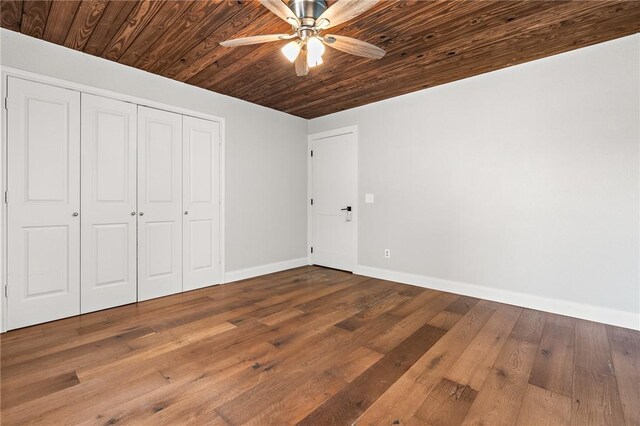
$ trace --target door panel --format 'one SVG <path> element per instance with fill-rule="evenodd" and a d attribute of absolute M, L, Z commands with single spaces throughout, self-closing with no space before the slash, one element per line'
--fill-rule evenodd
<path fill-rule="evenodd" d="M 138 111 L 138 254 L 138 300 L 144 300 L 181 292 L 183 287 L 182 282 L 182 115 L 139 106 Z"/>
<path fill-rule="evenodd" d="M 184 290 L 190 290 L 216 284 L 221 282 L 220 252 L 220 155 L 221 129 L 218 123 L 186 116 L 183 119 L 183 156 L 184 160 L 183 179 L 184 186 L 183 197 L 184 212 L 183 217 L 183 262 Z"/>
<path fill-rule="evenodd" d="M 8 77 L 8 195 L 8 330 L 79 314 L 80 310 L 80 218 L 78 214 L 80 210 L 80 96 L 78 92 Z"/>
<path fill-rule="evenodd" d="M 146 233 L 147 237 L 146 242 L 148 265 L 148 277 L 155 278 L 165 276 L 170 276 L 175 274 L 174 267 L 177 263 L 174 255 L 175 249 L 174 235 L 176 234 L 176 224 L 174 221 L 154 222 L 146 221 Z"/>
<path fill-rule="evenodd" d="M 40 296 L 52 295 L 58 293 L 63 294 L 69 292 L 69 278 L 67 268 L 69 261 L 67 251 L 59 249 L 69 246 L 69 230 L 67 226 L 38 226 L 23 228 L 25 243 L 25 258 L 28 271 L 26 278 L 26 298 L 36 298 Z"/>
<path fill-rule="evenodd" d="M 313 201 L 312 212 L 312 242 L 313 252 L 311 256 L 312 263 L 353 272 L 356 262 L 357 218 L 356 212 L 357 194 L 357 141 L 355 132 L 350 131 L 331 136 L 311 137 L 313 154 L 311 163 L 312 171 L 312 180 L 311 184 Z M 349 206 L 352 208 L 351 214 L 343 210 Z"/>
<path fill-rule="evenodd" d="M 84 313 L 135 302 L 137 298 L 136 278 L 136 215 L 136 185 L 136 105 L 93 95 L 82 94 L 82 222 L 82 266 L 81 270 L 82 284 L 81 311 Z"/>
<path fill-rule="evenodd" d="M 131 254 L 135 252 L 135 237 L 133 247 L 131 246 L 130 237 L 132 233 L 136 235 L 129 224 L 102 224 L 93 226 L 93 231 L 95 259 L 95 280 L 94 287 L 101 288 L 108 286 L 124 285 L 133 287 L 134 292 L 129 291 L 129 302 L 135 302 L 135 268 L 135 254 L 131 260 Z M 90 248 L 83 247 L 84 258 Z M 86 289 L 83 287 L 83 297 Z M 131 276 L 132 271 L 134 274 L 133 280 Z M 83 305 L 83 312 L 86 308 Z M 112 307 L 117 305 L 110 304 Z M 133 300 L 130 299 L 132 294 Z"/>

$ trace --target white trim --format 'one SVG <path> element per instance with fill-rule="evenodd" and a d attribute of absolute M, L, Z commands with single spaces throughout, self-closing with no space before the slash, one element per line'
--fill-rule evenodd
<path fill-rule="evenodd" d="M 7 241 L 7 205 L 2 198 L 0 210 L 0 290 L 0 332 L 6 332 L 8 303 L 5 294 L 5 285 L 7 285 L 8 277 L 6 266 L 8 262 Z M 2 130 L 0 137 L 0 168 L 1 194 L 4 199 L 4 193 L 7 189 L 7 152 L 8 146 L 7 141 L 8 137 L 7 130 L 8 111 L 5 107 L 5 99 L 7 95 L 8 79 L 3 71 L 3 67 L 0 66 L 0 72 L 1 78 L 0 82 L 2 97 L 0 100 L 2 110 L 0 127 Z"/>
<path fill-rule="evenodd" d="M 229 283 L 281 271 L 295 268 L 309 265 L 309 260 L 306 256 L 302 258 L 299 258 L 285 261 L 262 265 L 234 271 L 227 272 L 224 277 L 224 284 Z"/>
<path fill-rule="evenodd" d="M 432 289 L 504 303 L 543 311 L 617 326 L 636 330 L 640 330 L 640 314 L 573 302 L 559 299 L 555 299 L 490 287 L 401 272 L 358 265 L 354 273 L 360 275 L 408 284 L 426 288 Z"/>
<path fill-rule="evenodd" d="M 225 140 L 226 136 L 225 120 L 220 121 L 221 140 L 220 153 L 220 172 L 219 180 L 220 190 L 219 194 L 220 198 L 219 214 L 220 226 L 219 234 L 220 236 L 219 248 L 220 258 L 220 283 L 224 283 L 226 263 L 226 242 L 226 212 L 226 163 L 226 144 Z"/>
<path fill-rule="evenodd" d="M 312 148 L 312 141 L 309 134 L 307 138 L 307 207 L 307 249 L 308 263 L 312 265 L 312 259 L 311 248 L 313 244 L 312 237 L 313 234 L 312 229 L 313 222 L 312 217 L 312 206 L 310 205 L 310 201 L 312 197 L 312 175 L 313 171 L 312 166 L 312 160 L 311 156 Z"/>
<path fill-rule="evenodd" d="M 322 139 L 349 134 L 353 134 L 355 139 L 356 159 L 356 164 L 353 165 L 356 171 L 356 196 L 353 204 L 355 224 L 355 260 L 354 271 L 358 265 L 358 248 L 360 216 L 359 211 L 360 188 L 359 181 L 359 133 L 357 124 L 327 131 L 311 134 L 307 137 L 308 146 L 307 155 L 307 167 L 308 173 L 307 184 L 307 252 L 309 260 L 308 264 L 312 264 L 313 256 L 311 253 L 313 229 L 312 228 L 313 224 L 312 207 L 309 200 L 313 197 L 313 176 L 312 161 L 310 153 L 313 147 L 313 142 Z"/>
<path fill-rule="evenodd" d="M 8 77 L 12 77 L 63 88 L 125 102 L 189 116 L 219 123 L 221 127 L 220 172 L 220 252 L 221 272 L 220 277 L 221 283 L 225 283 L 225 251 L 226 247 L 225 216 L 226 197 L 225 192 L 226 181 L 225 177 L 226 163 L 225 151 L 226 147 L 226 131 L 224 118 L 205 113 L 124 94 L 56 78 L 6 66 L 0 66 L 0 83 L 2 98 L 0 107 L 2 111 L 0 124 L 0 168 L 1 198 L 7 189 L 7 158 L 6 154 L 7 146 L 7 111 L 4 107 L 4 99 L 7 95 Z M 6 245 L 7 207 L 2 198 L 0 202 L 0 241 L 0 332 L 6 332 L 7 316 L 7 300 L 4 294 L 4 287 L 7 282 L 7 249 Z"/>

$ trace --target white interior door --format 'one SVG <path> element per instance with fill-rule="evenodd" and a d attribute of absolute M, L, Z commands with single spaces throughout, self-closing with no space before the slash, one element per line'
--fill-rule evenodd
<path fill-rule="evenodd" d="M 312 223 L 311 244 L 312 248 L 311 263 L 352 272 L 356 264 L 357 232 L 357 135 L 354 127 L 310 136 L 310 143 L 313 154 L 311 158 L 311 196 L 314 203 L 310 206 Z"/>
<path fill-rule="evenodd" d="M 8 330 L 79 314 L 80 306 L 80 94 L 77 92 L 9 77 L 8 82 L 8 312 Z"/>
<path fill-rule="evenodd" d="M 221 283 L 220 255 L 220 152 L 221 134 L 220 123 L 184 116 L 183 121 L 183 280 L 183 290 L 191 290 Z"/>
<path fill-rule="evenodd" d="M 181 292 L 182 286 L 182 115 L 139 106 L 138 111 L 138 300 L 144 300 Z"/>
<path fill-rule="evenodd" d="M 137 107 L 133 104 L 82 93 L 81 156 L 81 174 L 82 178 L 81 201 L 81 245 L 82 249 L 81 268 L 81 312 L 84 313 L 135 302 L 137 298 L 136 273 L 136 121 Z"/>

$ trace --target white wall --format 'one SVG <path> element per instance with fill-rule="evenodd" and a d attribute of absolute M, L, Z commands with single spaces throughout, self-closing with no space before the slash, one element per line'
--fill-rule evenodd
<path fill-rule="evenodd" d="M 359 125 L 359 195 L 360 199 L 359 262 L 362 273 L 393 278 L 632 327 L 640 329 L 640 34 L 601 44 L 315 119 L 309 122 L 310 134 L 351 125 Z M 375 204 L 363 204 L 365 193 L 375 193 Z M 383 249 L 391 248 L 392 259 L 383 259 Z"/>
<path fill-rule="evenodd" d="M 226 119 L 226 269 L 232 271 L 306 257 L 306 147 L 307 121 L 284 113 L 191 86 L 3 29 L 0 29 L 0 64 L 11 67 L 90 86 L 215 115 Z"/>

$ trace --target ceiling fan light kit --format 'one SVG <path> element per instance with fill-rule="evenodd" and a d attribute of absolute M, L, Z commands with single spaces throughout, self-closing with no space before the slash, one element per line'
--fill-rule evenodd
<path fill-rule="evenodd" d="M 280 50 L 289 61 L 294 63 L 297 76 L 306 76 L 310 68 L 323 64 L 322 56 L 326 45 L 346 53 L 372 59 L 381 59 L 385 53 L 383 49 L 366 42 L 349 37 L 336 35 L 320 35 L 322 31 L 352 19 L 374 6 L 380 0 L 337 0 L 331 7 L 327 6 L 326 0 L 290 0 L 287 5 L 281 0 L 260 0 L 261 4 L 292 26 L 294 34 L 281 34 L 250 36 L 221 42 L 221 46 L 230 47 L 241 46 L 276 41 L 291 40 Z"/>
<path fill-rule="evenodd" d="M 281 50 L 284 55 L 289 61 L 293 63 L 296 59 L 300 52 L 301 48 L 301 44 L 300 40 L 296 40 L 288 43 L 284 46 Z"/>
<path fill-rule="evenodd" d="M 322 64 L 322 56 L 325 50 L 324 44 L 322 42 L 316 35 L 307 39 L 306 47 L 307 49 L 307 61 L 309 66 L 312 67 Z"/>

